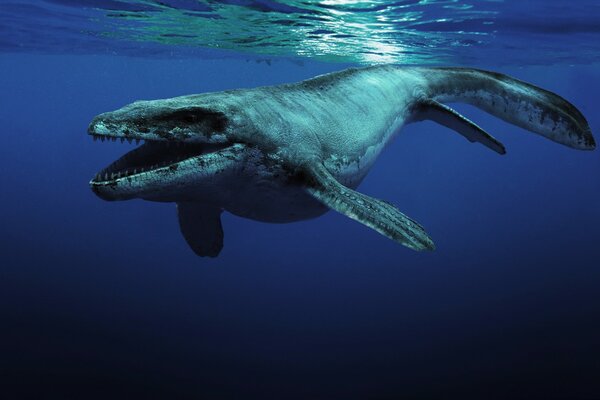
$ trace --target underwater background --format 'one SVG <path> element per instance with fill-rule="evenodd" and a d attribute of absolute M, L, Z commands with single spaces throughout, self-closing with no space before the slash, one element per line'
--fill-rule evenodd
<path fill-rule="evenodd" d="M 598 140 L 600 132 L 600 4 L 596 1 L 461 1 L 455 0 L 357 1 L 171 0 L 153 1 L 101 0 L 1 0 L 0 5 L 0 224 L 0 399 L 42 398 L 339 399 L 600 399 L 600 157 L 598 152 L 578 152 L 511 126 L 467 105 L 455 107 L 506 144 L 508 154 L 500 156 L 430 121 L 406 126 L 377 162 L 359 191 L 391 202 L 423 224 L 436 243 L 436 252 L 417 254 L 334 212 L 310 221 L 283 225 L 258 223 L 224 213 L 225 248 L 217 259 L 198 258 L 187 246 L 179 231 L 174 205 L 140 201 L 104 202 L 93 195 L 87 183 L 99 169 L 132 148 L 130 144 L 94 143 L 85 131 L 93 116 L 137 100 L 297 81 L 351 66 L 384 63 L 470 66 L 503 72 L 560 94 L 582 110 Z"/>

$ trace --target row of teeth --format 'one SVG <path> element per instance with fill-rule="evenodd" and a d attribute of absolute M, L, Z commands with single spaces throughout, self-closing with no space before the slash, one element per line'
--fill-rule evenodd
<path fill-rule="evenodd" d="M 141 139 L 137 138 L 130 138 L 120 137 L 118 138 L 113 136 L 93 135 L 92 134 L 94 142 L 95 141 L 100 140 L 103 142 L 106 140 L 114 142 L 116 142 L 119 138 L 121 143 L 124 143 L 125 139 L 130 144 L 135 141 L 136 145 L 140 143 Z"/>
<path fill-rule="evenodd" d="M 126 141 L 131 144 L 131 143 L 135 142 L 136 145 L 138 145 L 142 139 L 137 138 L 121 137 L 110 136 L 100 135 L 92 135 L 94 141 L 100 140 L 103 142 L 106 140 L 115 142 L 119 139 L 122 144 Z M 188 144 L 187 143 L 179 142 L 170 142 L 163 142 L 168 148 L 172 145 L 176 147 L 180 147 Z"/>
<path fill-rule="evenodd" d="M 132 175 L 136 175 L 136 174 L 163 167 L 170 163 L 163 163 L 155 165 L 148 167 L 144 167 L 128 169 L 124 171 L 115 172 L 111 173 L 106 172 L 104 173 L 98 173 L 95 177 L 95 181 L 105 181 L 117 179 L 125 177 Z"/>
<path fill-rule="evenodd" d="M 149 166 L 142 167 L 132 168 L 122 171 L 109 173 L 110 172 L 101 172 L 95 175 L 94 180 L 99 182 L 113 180 L 154 170 L 170 165 L 175 164 L 186 158 L 184 157 L 178 157 L 177 159 L 163 162 Z"/>

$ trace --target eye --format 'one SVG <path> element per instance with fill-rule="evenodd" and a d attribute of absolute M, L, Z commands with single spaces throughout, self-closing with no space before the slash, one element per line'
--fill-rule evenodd
<path fill-rule="evenodd" d="M 197 122 L 197 116 L 193 114 L 186 114 L 184 117 L 184 121 L 188 123 L 193 123 Z"/>

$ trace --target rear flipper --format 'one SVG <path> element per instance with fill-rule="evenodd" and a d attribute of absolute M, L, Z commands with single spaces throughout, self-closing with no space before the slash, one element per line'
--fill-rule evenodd
<path fill-rule="evenodd" d="M 575 149 L 590 150 L 595 149 L 595 141 L 588 124 L 582 113 L 570 103 L 558 95 L 530 84 L 499 73 L 467 68 L 427 68 L 422 71 L 427 81 L 427 89 L 425 95 L 425 104 L 429 106 L 428 114 L 419 116 L 423 109 L 417 106 L 413 120 L 432 119 L 455 130 L 469 138 L 469 131 L 476 132 L 478 127 L 451 109 L 444 109 L 436 102 L 462 102 L 471 104 L 505 121 L 541 135 L 549 139 Z M 483 136 L 474 135 L 470 138 L 482 142 Z M 455 114 L 454 119 L 449 114 Z"/>
<path fill-rule="evenodd" d="M 506 152 L 504 145 L 477 125 L 451 108 L 447 106 L 432 100 L 429 100 L 418 103 L 412 115 L 412 121 L 431 120 L 455 131 L 462 135 L 471 142 L 478 142 L 500 154 L 505 154 Z"/>
<path fill-rule="evenodd" d="M 365 195 L 348 188 L 339 183 L 325 168 L 321 163 L 307 167 L 305 179 L 306 190 L 314 197 L 325 205 L 375 230 L 381 234 L 414 250 L 434 250 L 434 243 L 419 224 L 403 214 L 389 203 Z"/>

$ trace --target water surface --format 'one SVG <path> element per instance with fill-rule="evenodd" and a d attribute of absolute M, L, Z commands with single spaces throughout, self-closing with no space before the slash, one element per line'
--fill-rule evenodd
<path fill-rule="evenodd" d="M 238 56 L 255 57 L 291 57 L 366 64 L 394 62 L 399 63 L 476 63 L 489 65 L 554 64 L 588 63 L 599 61 L 600 45 L 600 3 L 593 0 L 570 2 L 556 0 L 514 1 L 492 0 L 465 1 L 461 0 L 415 0 L 381 1 L 331 0 L 316 1 L 304 0 L 279 1 L 257 0 L 170 0 L 154 1 L 132 0 L 4 0 L 0 6 L 0 51 L 74 52 L 169 57 L 201 56 L 206 57 Z"/>

